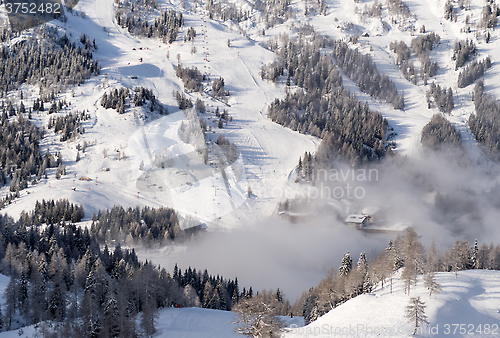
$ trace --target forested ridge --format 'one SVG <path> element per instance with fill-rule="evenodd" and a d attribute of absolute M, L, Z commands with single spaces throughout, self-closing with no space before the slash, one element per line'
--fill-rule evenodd
<path fill-rule="evenodd" d="M 138 207 L 125 209 L 120 206 L 116 206 L 109 210 L 104 210 L 93 216 L 93 221 L 90 230 L 96 237 L 102 243 L 113 240 L 119 241 L 125 241 L 127 237 L 131 237 L 132 241 L 137 240 L 137 243 L 164 243 L 182 237 L 182 231 L 180 228 L 178 216 L 174 209 L 166 208 L 161 208 L 157 209 L 146 207 L 141 209 Z"/>
<path fill-rule="evenodd" d="M 388 247 L 376 257 L 368 261 L 365 253 L 361 253 L 356 265 L 349 253 L 344 254 L 338 270 L 330 270 L 328 274 L 317 286 L 305 291 L 292 307 L 293 313 L 301 313 L 304 317 L 306 324 L 310 323 L 337 306 L 361 294 L 370 293 L 375 285 L 379 282 L 382 289 L 388 288 L 392 294 L 392 282 L 395 274 L 398 270 L 404 285 L 404 292 L 410 296 L 412 289 L 419 283 L 419 276 L 423 276 L 424 285 L 431 294 L 440 292 L 441 287 L 436 281 L 435 272 L 455 272 L 472 269 L 479 269 L 500 270 L 500 245 L 478 245 L 477 241 L 472 245 L 467 241 L 457 240 L 452 247 L 441 253 L 434 241 L 427 250 L 418 239 L 418 234 L 411 228 L 394 240 L 389 241 Z"/>
<path fill-rule="evenodd" d="M 80 85 L 92 75 L 100 74 L 100 66 L 91 53 L 98 47 L 83 33 L 77 41 L 71 41 L 66 34 L 62 34 L 55 28 L 43 26 L 36 29 L 32 37 L 26 37 L 16 43 L 0 47 L 0 96 L 5 97 L 9 91 L 18 89 L 21 84 L 37 85 L 40 89 L 40 98 L 34 99 L 32 107 L 26 108 L 23 99 L 23 92 L 19 91 L 21 101 L 14 105 L 11 98 L 1 103 L 0 116 L 2 127 L 0 134 L 0 186 L 10 183 L 10 189 L 15 195 L 10 195 L 0 201 L 0 208 L 11 202 L 15 196 L 19 196 L 19 191 L 28 187 L 28 183 L 34 184 L 47 175 L 46 168 L 58 167 L 56 178 L 65 173 L 61 155 L 57 153 L 57 161 L 49 150 L 42 152 L 40 145 L 45 135 L 45 130 L 30 123 L 32 113 L 45 111 L 44 102 L 51 102 L 46 111 L 50 114 L 59 112 L 68 105 L 65 100 L 55 101 L 55 95 L 70 85 Z M 49 120 L 48 128 L 60 134 L 60 141 L 73 140 L 84 131 L 80 122 L 88 118 L 87 114 L 75 112 Z"/>
<path fill-rule="evenodd" d="M 300 89 L 293 92 L 288 92 L 284 99 L 275 99 L 268 108 L 268 115 L 270 119 L 277 123 L 302 133 L 308 133 L 323 139 L 315 157 L 319 162 L 330 165 L 337 159 L 344 159 L 358 165 L 367 161 L 379 159 L 385 155 L 386 150 L 385 146 L 387 122 L 379 113 L 371 112 L 367 104 L 360 101 L 352 94 L 343 87 L 341 74 L 329 56 L 321 53 L 319 49 L 330 45 L 331 41 L 315 34 L 310 44 L 303 39 L 296 40 L 283 36 L 281 42 L 275 44 L 273 48 L 277 51 L 278 57 L 276 62 L 262 68 L 261 77 L 275 81 L 286 72 L 287 85 L 293 81 Z"/>
<path fill-rule="evenodd" d="M 406 45 L 403 41 L 395 41 L 390 44 L 390 49 L 397 55 L 396 63 L 401 69 L 406 79 L 415 85 L 418 83 L 419 77 L 413 62 L 410 60 L 412 50 L 415 54 L 420 62 L 420 77 L 426 86 L 428 78 L 435 76 L 438 70 L 438 63 L 430 61 L 429 52 L 439 44 L 440 40 L 440 36 L 432 32 L 433 33 L 424 34 L 411 40 L 411 48 Z"/>
<path fill-rule="evenodd" d="M 468 121 L 469 128 L 478 142 L 482 143 L 493 160 L 498 161 L 500 160 L 500 102 L 495 97 L 484 92 L 484 80 L 482 79 L 478 81 L 477 80 L 472 96 L 475 108 L 475 113 L 471 114 Z"/>
<path fill-rule="evenodd" d="M 420 241 L 418 234 L 410 227 L 394 240 L 390 240 L 386 249 L 382 250 L 377 257 L 368 258 L 362 251 L 356 263 L 349 252 L 345 253 L 341 259 L 339 268 L 330 270 L 325 278 L 320 281 L 317 286 L 310 288 L 303 293 L 291 307 L 284 301 L 278 288 L 277 293 L 264 291 L 250 298 L 243 297 L 234 308 L 238 315 L 239 328 L 256 332 L 263 331 L 278 336 L 284 325 L 278 316 L 286 314 L 286 310 L 303 316 L 306 325 L 314 321 L 336 307 L 360 295 L 371 293 L 374 288 L 383 289 L 393 292 L 393 279 L 398 278 L 402 280 L 404 293 L 410 298 L 411 293 L 418 283 L 423 282 L 424 287 L 428 289 L 430 295 L 442 292 L 442 286 L 437 283 L 436 272 L 455 272 L 472 269 L 479 269 L 500 270 L 500 245 L 479 245 L 476 240 L 472 246 L 468 241 L 458 240 L 449 248 L 442 253 L 436 244 L 432 242 L 427 251 Z"/>
<path fill-rule="evenodd" d="M 333 55 L 337 64 L 351 80 L 357 84 L 361 91 L 367 93 L 371 96 L 378 99 L 383 100 L 390 104 L 397 109 L 404 109 L 404 97 L 398 93 L 394 84 L 387 75 L 379 73 L 375 63 L 369 54 L 363 54 L 357 49 L 351 49 L 346 42 L 337 40 L 333 44 Z"/>
<path fill-rule="evenodd" d="M 424 127 L 421 134 L 421 141 L 422 145 L 430 149 L 435 150 L 444 150 L 448 147 L 461 147 L 461 136 L 460 132 L 456 130 L 454 126 L 444 117 L 440 114 L 435 114 L 431 119 Z"/>
<path fill-rule="evenodd" d="M 179 30 L 184 24 L 183 16 L 181 12 L 177 12 L 173 10 L 163 10 L 157 15 L 152 23 L 148 22 L 145 18 L 148 14 L 158 9 L 157 1 L 144 0 L 132 2 L 120 2 L 115 5 L 115 15 L 116 23 L 122 27 L 127 29 L 129 33 L 150 38 L 159 38 L 165 43 L 173 43 L 177 38 Z"/>
<path fill-rule="evenodd" d="M 156 97 L 152 89 L 141 87 L 137 87 L 132 90 L 131 89 L 123 87 L 113 89 L 108 93 L 104 93 L 100 102 L 101 106 L 107 109 L 115 109 L 120 114 L 124 114 L 127 107 L 146 107 L 149 113 L 156 112 L 161 115 L 168 114 L 168 110 Z"/>
<path fill-rule="evenodd" d="M 79 222 L 83 216 L 83 208 L 63 200 L 38 202 L 32 212 L 22 213 L 19 222 L 0 214 L 0 272 L 12 278 L 5 292 L 5 305 L 0 307 L 0 331 L 9 330 L 37 323 L 40 333 L 52 337 L 145 337 L 155 333 L 156 309 L 175 305 L 194 306 L 214 309 L 229 310 L 243 297 L 253 297 L 252 288 L 239 290 L 238 279 L 230 280 L 209 275 L 207 271 L 198 271 L 189 267 L 184 273 L 176 266 L 171 274 L 147 261 L 140 263 L 133 249 L 122 249 L 119 245 L 112 249 L 101 245 L 98 237 L 91 230 L 78 227 L 72 222 Z M 160 223 L 164 218 L 164 214 L 153 209 L 145 209 L 139 217 L 147 221 L 151 217 Z M 102 217 L 108 217 L 110 222 L 118 219 L 117 212 L 104 212 Z M 133 223 L 135 218 L 123 218 L 123 222 Z M 142 313 L 139 326 L 136 317 L 138 313 Z"/>
<path fill-rule="evenodd" d="M 45 176 L 47 168 L 55 167 L 61 164 L 57 162 L 49 151 L 42 153 L 40 146 L 40 142 L 44 136 L 44 130 L 37 127 L 24 118 L 22 114 L 16 119 L 9 121 L 7 112 L 9 107 L 4 108 L 1 116 L 0 149 L 0 186 L 7 184 L 10 179 L 10 192 L 18 192 L 28 186 L 28 182 L 35 182 Z"/>
<path fill-rule="evenodd" d="M 55 28 L 48 28 L 44 26 L 38 30 L 38 36 L 13 44 L 9 47 L 3 45 L 0 49 L 0 93 L 2 97 L 9 91 L 17 89 L 19 85 L 26 83 L 40 86 L 46 90 L 58 92 L 58 90 L 68 86 L 81 84 L 92 75 L 97 75 L 100 71 L 100 67 L 97 61 L 93 58 L 92 49 L 96 47 L 95 44 L 91 44 L 88 37 L 83 34 L 79 42 L 71 42 L 65 33 L 61 37 Z"/>

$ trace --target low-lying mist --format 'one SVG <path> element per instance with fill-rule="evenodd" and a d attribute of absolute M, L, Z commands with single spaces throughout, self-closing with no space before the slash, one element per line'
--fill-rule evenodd
<path fill-rule="evenodd" d="M 428 248 L 433 239 L 443 252 L 450 248 L 457 239 L 490 243 L 500 236 L 500 190 L 497 185 L 498 171 L 496 164 L 476 165 L 441 154 L 428 153 L 417 160 L 404 157 L 389 158 L 371 168 L 377 170 L 377 175 L 368 180 L 343 173 L 350 178 L 322 182 L 330 187 L 333 195 L 334 187 L 344 187 L 348 184 L 357 189 L 360 198 L 351 198 L 351 209 L 344 215 L 326 210 L 324 206 L 335 199 L 319 194 L 313 199 L 303 198 L 300 203 L 303 216 L 292 222 L 276 216 L 240 229 L 227 232 L 210 232 L 191 241 L 161 250 L 137 250 L 141 259 L 150 259 L 171 272 L 176 262 L 182 270 L 189 268 L 208 269 L 210 274 L 221 275 L 227 278 L 238 278 L 240 288 L 252 286 L 255 291 L 280 288 L 292 303 L 302 293 L 325 277 L 329 268 L 337 269 L 345 252 L 349 251 L 355 265 L 361 252 L 365 252 L 368 258 L 375 256 L 387 246 L 389 239 L 394 239 L 398 233 L 369 233 L 349 227 L 342 222 L 347 213 L 360 212 L 363 208 L 376 206 L 385 212 L 384 221 L 388 225 L 402 223 L 412 226 L 420 236 L 421 242 Z M 311 183 L 303 181 L 296 184 L 298 192 Z M 348 166 L 337 165 L 337 173 L 353 169 Z M 319 189 L 319 182 L 314 185 Z"/>
<path fill-rule="evenodd" d="M 438 153 L 430 152 L 417 159 L 401 158 L 389 161 L 379 166 L 379 180 L 366 185 L 366 197 L 362 203 L 366 205 L 377 205 L 386 209 L 388 221 L 405 220 L 409 222 L 421 237 L 421 240 L 427 247 L 433 239 L 443 248 L 449 248 L 458 239 L 472 242 L 476 239 L 480 242 L 490 242 L 500 237 L 499 219 L 500 215 L 500 190 L 496 186 L 499 176 L 498 166 L 488 161 L 482 164 L 473 164 L 461 158 L 457 158 L 442 152 Z"/>
<path fill-rule="evenodd" d="M 358 231 L 353 231 L 337 221 L 319 217 L 309 222 L 295 224 L 279 219 L 275 219 L 243 229 L 229 232 L 211 232 L 174 249 L 168 247 L 163 250 L 155 250 L 147 251 L 140 248 L 137 252 L 141 259 L 149 259 L 171 271 L 176 263 L 184 270 L 190 266 L 197 269 L 207 269 L 210 274 L 221 275 L 226 278 L 238 278 L 240 288 L 252 286 L 254 291 L 280 288 L 288 299 L 292 302 L 304 291 L 318 283 L 332 267 L 339 267 L 344 252 L 351 251 L 354 263 L 362 250 L 369 256 L 386 245 L 389 237 L 385 235 L 372 237 Z"/>

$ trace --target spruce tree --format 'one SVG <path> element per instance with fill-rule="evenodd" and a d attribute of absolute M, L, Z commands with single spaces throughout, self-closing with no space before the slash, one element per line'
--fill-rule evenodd
<path fill-rule="evenodd" d="M 478 253 L 479 251 L 477 239 L 475 239 L 474 247 L 473 247 L 471 260 L 472 260 L 471 264 L 473 269 L 479 269 L 479 265 L 480 265 L 478 257 Z"/>
<path fill-rule="evenodd" d="M 349 252 L 345 254 L 342 260 L 341 265 L 339 268 L 339 275 L 342 276 L 347 276 L 350 272 L 352 268 L 352 260 L 350 255 Z"/>

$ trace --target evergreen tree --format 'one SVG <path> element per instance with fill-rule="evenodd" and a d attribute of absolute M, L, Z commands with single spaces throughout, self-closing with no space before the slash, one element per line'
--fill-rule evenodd
<path fill-rule="evenodd" d="M 479 269 L 479 265 L 480 265 L 478 257 L 478 253 L 479 251 L 477 239 L 475 239 L 473 250 L 472 249 L 471 264 L 473 269 Z"/>
<path fill-rule="evenodd" d="M 341 264 L 339 268 L 339 275 L 342 276 L 347 276 L 350 272 L 352 268 L 352 260 L 350 255 L 349 252 L 345 254 L 344 255 Z"/>
<path fill-rule="evenodd" d="M 102 337 L 109 337 L 115 338 L 120 336 L 120 324 L 121 320 L 117 302 L 114 296 L 108 295 L 106 303 L 104 309 L 103 324 L 102 333 Z"/>
<path fill-rule="evenodd" d="M 367 276 L 364 281 L 363 286 L 363 293 L 371 293 L 373 289 L 373 283 L 370 277 L 368 276 Z"/>
<path fill-rule="evenodd" d="M 315 321 L 316 320 L 320 317 L 318 305 L 319 304 L 315 303 L 308 318 L 308 322 L 310 323 Z"/>
<path fill-rule="evenodd" d="M 231 308 L 232 308 L 237 304 L 239 299 L 237 290 L 235 290 L 234 289 L 233 294 L 231 298 Z"/>
<path fill-rule="evenodd" d="M 18 286 L 18 282 L 15 278 L 11 277 L 9 282 L 5 291 L 5 301 L 6 305 L 5 322 L 7 331 L 11 330 L 11 325 L 16 313 L 17 303 Z"/>
<path fill-rule="evenodd" d="M 220 280 L 219 280 L 216 287 L 215 292 L 217 296 L 216 298 L 218 299 L 218 305 L 216 300 L 215 304 L 215 308 L 218 309 L 226 311 L 230 309 L 230 308 L 227 303 L 226 295 L 227 293 L 225 288 Z"/>
<path fill-rule="evenodd" d="M 100 336 L 101 332 L 102 319 L 100 312 L 98 291 L 98 282 L 94 275 L 93 271 L 90 271 L 85 281 L 84 296 L 82 304 L 83 330 L 92 338 L 96 338 Z"/>
<path fill-rule="evenodd" d="M 283 303 L 283 299 L 280 289 L 278 288 L 276 292 L 276 300 L 281 303 Z"/>

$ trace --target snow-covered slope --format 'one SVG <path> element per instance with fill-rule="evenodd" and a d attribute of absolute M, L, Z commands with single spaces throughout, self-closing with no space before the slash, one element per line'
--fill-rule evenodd
<path fill-rule="evenodd" d="M 398 154 L 421 157 L 420 132 L 437 109 L 428 109 L 425 97 L 428 86 L 408 83 L 395 63 L 395 57 L 388 47 L 391 42 L 402 40 L 409 44 L 421 26 L 440 35 L 441 43 L 430 55 L 431 60 L 439 63 L 438 75 L 432 79 L 444 87 L 453 87 L 456 107 L 448 118 L 461 130 L 465 147 L 474 163 L 486 164 L 488 173 L 494 165 L 489 162 L 467 128 L 467 118 L 474 108 L 470 99 L 470 87 L 457 88 L 457 75 L 452 58 L 452 46 L 456 39 L 474 38 L 477 32 L 478 59 L 493 55 L 493 67 L 485 74 L 487 89 L 496 94 L 498 75 L 494 55 L 498 54 L 500 46 L 494 32 L 491 43 L 485 44 L 479 30 L 467 34 L 461 30 L 468 14 L 471 22 L 477 22 L 483 5 L 472 3 L 469 11 L 459 10 L 457 23 L 443 19 L 444 1 L 405 1 L 413 15 L 402 23 L 383 6 L 381 18 L 362 16 L 362 12 L 373 5 L 373 0 L 358 4 L 350 0 L 326 1 L 327 9 L 324 15 L 304 15 L 304 4 L 299 1 L 291 2 L 293 18 L 261 33 L 264 24 L 257 13 L 252 12 L 253 24 L 248 21 L 240 25 L 247 31 L 228 21 L 210 20 L 202 4 L 187 4 L 182 1 L 163 2 L 161 8 L 178 10 L 184 13 L 184 30 L 193 26 L 198 33 L 193 42 L 184 42 L 180 36 L 173 44 L 167 45 L 158 40 L 137 37 L 118 26 L 114 19 L 113 0 L 81 0 L 65 24 L 55 20 L 50 23 L 66 31 L 74 39 L 84 33 L 96 41 L 98 48 L 94 55 L 102 64 L 101 75 L 90 79 L 84 84 L 61 96 L 72 102 L 72 109 L 87 110 L 93 118 L 83 124 L 87 132 L 77 141 L 61 144 L 50 131 L 43 148 L 62 152 L 69 174 L 58 181 L 51 176 L 28 190 L 32 193 L 21 192 L 21 198 L 4 210 L 15 218 L 24 210 L 31 210 L 36 200 L 65 198 L 84 205 L 87 218 L 100 209 L 119 204 L 124 206 L 147 205 L 156 207 L 169 206 L 208 222 L 210 228 L 234 228 L 269 217 L 287 191 L 292 198 L 298 189 L 289 183 L 289 175 L 305 151 L 314 152 L 321 140 L 278 126 L 265 117 L 266 108 L 272 100 L 285 95 L 285 86 L 261 80 L 259 73 L 262 66 L 274 60 L 275 54 L 260 46 L 259 42 L 269 40 L 284 32 L 295 35 L 293 28 L 309 22 L 318 32 L 339 39 L 366 33 L 354 47 L 372 56 L 380 72 L 389 76 L 405 98 L 405 111 L 395 110 L 387 104 L 371 98 L 344 76 L 344 84 L 374 110 L 380 111 L 395 130 Z M 187 93 L 193 100 L 200 98 L 204 100 L 210 113 L 203 117 L 208 123 L 213 140 L 221 132 L 242 151 L 238 172 L 233 172 L 236 178 L 226 186 L 216 165 L 204 168 L 209 174 L 206 181 L 198 180 L 193 187 L 184 187 L 179 199 L 179 191 L 169 186 L 172 180 L 182 181 L 186 167 L 165 179 L 156 177 L 145 185 L 137 181 L 138 166 L 146 151 L 160 152 L 166 140 L 183 149 L 190 149 L 187 145 L 166 135 L 161 135 L 164 139 L 144 147 L 132 146 L 137 137 L 146 134 L 155 126 L 169 124 L 173 121 L 170 116 L 163 120 L 143 119 L 140 109 L 132 109 L 124 115 L 102 108 L 99 103 L 102 95 L 114 87 L 143 86 L 152 89 L 161 102 L 167 105 L 171 114 L 178 111 L 172 91 L 183 90 L 182 81 L 176 77 L 174 67 L 179 61 L 186 67 L 195 66 L 212 79 L 222 76 L 231 95 L 226 104 L 207 95 Z M 228 111 L 233 120 L 223 129 L 218 129 L 214 111 L 217 107 Z M 77 144 L 86 141 L 89 145 L 80 162 L 75 163 Z M 25 87 L 25 98 L 28 102 L 38 95 L 37 88 Z M 33 117 L 38 125 L 46 125 L 48 117 L 42 114 Z M 234 0 L 235 5 L 250 8 L 246 1 Z M 170 134 L 175 133 L 181 123 L 169 126 Z M 249 187 L 255 193 L 250 199 L 245 192 Z M 91 178 L 93 183 L 77 180 L 83 176 Z M 115 160 L 118 151 L 127 159 Z M 178 122 L 183 119 L 177 115 L 174 120 Z M 4 186 L 2 195 L 8 192 Z"/>
<path fill-rule="evenodd" d="M 88 218 L 97 210 L 118 205 L 130 206 L 141 205 L 177 207 L 182 212 L 209 222 L 229 214 L 218 222 L 218 226 L 231 227 L 240 226 L 243 220 L 270 216 L 287 183 L 287 177 L 304 151 L 313 152 L 319 143 L 317 139 L 291 131 L 273 123 L 264 116 L 266 106 L 276 97 L 283 95 L 283 89 L 261 80 L 258 74 L 260 66 L 274 60 L 274 55 L 251 40 L 231 30 L 223 23 L 207 20 L 201 15 L 185 14 L 185 28 L 192 26 L 200 33 L 193 43 L 178 41 L 170 45 L 165 45 L 159 41 L 134 37 L 115 24 L 113 17 L 113 0 L 85 0 L 80 2 L 66 24 L 55 21 L 51 23 L 64 29 L 75 38 L 83 32 L 95 39 L 99 49 L 93 54 L 102 64 L 101 75 L 74 89 L 75 95 L 66 97 L 77 109 L 88 110 L 93 119 L 84 123 L 86 132 L 78 141 L 59 144 L 56 136 L 50 137 L 45 146 L 52 151 L 61 151 L 68 167 L 68 175 L 59 181 L 50 180 L 29 189 L 31 194 L 21 193 L 22 197 L 4 211 L 15 217 L 23 210 L 31 210 L 36 200 L 65 198 L 84 205 Z M 172 91 L 182 90 L 182 81 L 175 76 L 174 66 L 179 61 L 186 67 L 194 66 L 215 78 L 222 76 L 231 95 L 227 105 L 204 94 L 199 96 L 204 99 L 212 115 L 216 107 L 227 110 L 233 119 L 226 128 L 219 130 L 211 124 L 215 138 L 220 132 L 239 147 L 244 168 L 243 185 L 229 187 L 237 191 L 239 198 L 232 197 L 218 178 L 217 168 L 211 168 L 212 176 L 202 189 L 189 195 L 204 197 L 204 203 L 191 201 L 175 205 L 168 197 L 154 189 L 141 189 L 134 174 L 146 149 L 138 149 L 130 144 L 136 134 L 148 132 L 151 123 L 157 124 L 162 122 L 141 119 L 136 116 L 141 112 L 132 111 L 121 116 L 112 110 L 106 110 L 99 105 L 100 97 L 111 88 L 119 86 L 142 86 L 153 89 L 158 99 L 167 106 L 171 114 L 178 111 Z M 77 142 L 82 144 L 85 139 L 91 145 L 82 156 L 82 161 L 75 163 Z M 40 126 L 46 124 L 48 116 L 40 115 L 34 117 Z M 245 196 L 249 185 L 257 198 L 247 201 Z M 153 153 L 161 150 L 162 141 L 149 145 Z M 118 151 L 126 155 L 127 160 L 113 160 Z M 82 175 L 93 179 L 92 183 L 78 180 Z M 36 94 L 33 88 L 27 95 L 27 99 Z M 193 45 L 200 51 L 195 54 L 190 52 Z M 170 123 L 172 117 L 166 117 L 164 123 Z M 85 18 L 79 16 L 79 11 L 86 13 Z M 233 47 L 226 46 L 229 38 Z M 192 94 L 193 101 L 198 97 Z"/>
<path fill-rule="evenodd" d="M 410 297 L 420 297 L 425 304 L 425 312 L 430 325 L 424 325 L 418 335 L 426 337 L 496 337 L 500 332 L 500 271 L 470 270 L 456 273 L 438 273 L 436 280 L 442 287 L 442 293 L 430 296 L 420 277 L 417 285 L 410 290 L 410 295 L 404 294 L 402 281 L 396 276 L 393 280 L 393 290 L 391 294 L 389 283 L 385 284 L 382 290 L 379 284 L 372 293 L 359 296 L 337 307 L 307 326 L 301 326 L 301 317 L 284 318 L 288 328 L 284 338 L 328 337 L 339 336 L 364 337 L 386 336 L 401 337 L 413 337 L 414 327 L 405 316 Z M 235 314 L 231 312 L 196 308 L 167 308 L 159 311 L 159 316 L 157 320 L 158 338 L 176 338 L 180 337 L 193 338 L 211 338 L 242 337 L 234 332 Z M 34 337 L 34 327 L 23 328 L 24 334 L 19 335 L 17 330 L 0 333 L 0 338 L 19 337 Z"/>
<path fill-rule="evenodd" d="M 197 308 L 166 308 L 158 311 L 158 316 L 155 320 L 157 332 L 153 337 L 162 338 L 230 338 L 243 337 L 235 331 L 235 324 L 236 316 L 234 312 Z M 33 326 L 29 326 L 21 329 L 0 333 L 0 338 L 9 338 L 13 337 L 30 338 L 36 337 L 41 333 Z M 301 317 L 283 318 L 284 323 L 288 327 L 295 327 L 304 323 Z"/>
<path fill-rule="evenodd" d="M 204 309 L 200 308 L 184 308 L 180 309 L 174 308 L 167 308 L 159 311 L 156 323 L 157 333 L 154 337 L 163 338 L 177 338 L 181 337 L 186 338 L 230 338 L 241 337 L 234 330 L 234 325 L 232 324 L 235 319 L 234 313 L 226 311 Z M 29 338 L 36 337 L 37 331 L 34 326 L 29 326 L 21 329 L 0 333 L 0 338 L 7 338 L 16 337 Z"/>
<path fill-rule="evenodd" d="M 22 211 L 30 211 L 37 200 L 65 198 L 84 205 L 87 221 L 98 210 L 115 206 L 168 206 L 207 222 L 209 230 L 241 228 L 258 222 L 263 236 L 269 237 L 262 227 L 274 226 L 278 233 L 261 242 L 271 250 L 269 255 L 286 258 L 292 268 L 280 266 L 291 275 L 303 273 L 312 267 L 306 257 L 315 263 L 326 257 L 330 268 L 334 251 L 362 250 L 376 250 L 386 246 L 386 238 L 373 238 L 359 233 L 353 234 L 332 219 L 327 219 L 328 233 L 307 227 L 308 236 L 296 236 L 268 219 L 284 196 L 294 198 L 299 187 L 290 180 L 290 174 L 305 151 L 314 152 L 320 143 L 319 139 L 283 128 L 266 118 L 266 108 L 273 99 L 285 96 L 285 85 L 263 81 L 259 74 L 261 66 L 274 60 L 275 55 L 258 44 L 286 32 L 295 35 L 294 28 L 305 23 L 313 25 L 318 32 L 338 39 L 368 33 L 353 47 L 371 55 L 381 73 L 390 76 L 399 91 L 404 92 L 406 107 L 404 111 L 397 110 L 361 92 L 353 82 L 344 76 L 344 85 L 384 116 L 396 132 L 397 152 L 413 159 L 421 158 L 420 132 L 437 109 L 428 109 L 425 96 L 429 86 L 411 84 L 403 76 L 389 47 L 390 42 L 401 39 L 409 45 L 421 26 L 440 35 L 441 43 L 430 55 L 431 60 L 439 62 L 439 72 L 433 80 L 443 87 L 451 87 L 455 96 L 455 108 L 447 118 L 462 132 L 462 139 L 473 168 L 472 189 L 479 197 L 499 181 L 498 165 L 490 162 L 467 128 L 467 118 L 474 111 L 470 96 L 472 86 L 457 88 L 457 73 L 452 58 L 452 46 L 456 39 L 476 39 L 479 59 L 492 55 L 493 65 L 485 74 L 486 90 L 500 97 L 498 59 L 500 44 L 496 29 L 491 31 L 493 40 L 486 45 L 479 29 L 468 34 L 462 31 L 467 14 L 474 23 L 481 17 L 482 2 L 472 2 L 470 11 L 458 10 L 458 22 L 443 20 L 444 0 L 405 0 L 413 15 L 409 21 L 416 31 L 398 27 L 383 4 L 382 19 L 363 17 L 360 13 L 375 1 L 327 0 L 326 15 L 304 15 L 304 1 L 290 1 L 295 17 L 261 33 L 264 24 L 256 13 L 252 13 L 255 22 L 242 23 L 247 31 L 243 32 L 233 23 L 209 19 L 203 5 L 174 0 L 161 2 L 161 7 L 183 11 L 185 21 L 184 30 L 192 26 L 198 33 L 193 42 L 182 42 L 183 31 L 173 44 L 167 45 L 158 40 L 136 37 L 115 24 L 112 0 L 81 0 L 66 23 L 51 22 L 76 40 L 83 32 L 96 41 L 98 49 L 94 54 L 102 66 L 102 74 L 58 96 L 72 102 L 72 110 L 88 111 L 92 118 L 84 123 L 86 132 L 76 141 L 60 143 L 59 137 L 49 130 L 42 146 L 46 150 L 62 153 L 69 174 L 56 181 L 53 170 L 48 171 L 49 177 L 21 192 L 21 197 L 1 211 L 17 218 Z M 164 149 L 183 155 L 194 153 L 193 146 L 182 141 L 177 133 L 185 118 L 178 108 L 172 91 L 183 91 L 182 81 L 174 75 L 178 61 L 185 67 L 195 66 L 212 79 L 222 76 L 231 94 L 226 104 L 205 94 L 185 93 L 195 101 L 197 97 L 204 100 L 210 112 L 203 116 L 209 126 L 209 138 L 213 141 L 220 132 L 237 145 L 242 157 L 228 172 L 229 178 L 226 183 L 216 165 L 195 164 L 203 173 L 203 179 L 193 174 L 192 162 L 179 162 L 174 170 L 166 172 L 146 171 L 152 178 L 145 179 L 139 163 L 150 160 Z M 155 116 L 145 119 L 142 109 L 134 108 L 121 115 L 100 106 L 100 99 L 105 92 L 120 86 L 143 86 L 152 89 L 159 100 L 167 106 L 171 114 L 165 117 Z M 256 247 L 252 237 L 243 232 L 244 240 L 236 242 L 243 254 L 233 254 L 230 258 L 248 256 L 248 247 Z M 219 130 L 214 113 L 216 108 L 227 110 L 234 120 Z M 25 102 L 31 102 L 38 94 L 38 88 L 23 86 Z M 32 120 L 39 126 L 46 126 L 49 116 L 35 113 Z M 483 222 L 494 226 L 498 219 L 498 210 L 494 209 Z M 185 255 L 185 250 L 169 249 L 147 255 L 154 258 L 172 250 L 178 256 Z M 227 262 L 209 255 L 217 250 L 210 248 L 200 255 L 206 260 Z M 78 163 L 76 146 L 85 142 L 89 145 Z M 318 254 L 316 236 L 321 236 L 326 253 Z M 248 9 L 249 3 L 243 0 L 229 0 Z M 449 185 L 456 183 L 447 168 L 439 175 L 452 177 Z M 432 236 L 439 230 L 431 223 L 420 229 L 434 229 Z M 494 238 L 495 226 L 482 236 Z M 228 256 L 226 242 L 217 246 Z M 470 282 L 464 281 L 455 287 L 465 289 Z M 1 198 L 8 193 L 8 186 L 0 189 Z M 302 256 L 294 246 L 306 247 Z M 315 271 L 325 270 L 322 261 Z M 353 301 L 376 298 L 370 295 Z M 396 189 L 397 198 L 404 193 Z M 248 186 L 254 194 L 248 197 Z M 401 213 L 411 214 L 405 207 Z M 87 176 L 91 181 L 79 180 Z M 13 93 L 11 99 L 19 100 Z"/>
<path fill-rule="evenodd" d="M 234 323 L 237 318 L 235 313 L 226 311 L 214 310 L 198 308 L 184 308 L 180 309 L 172 308 L 164 309 L 159 312 L 159 317 L 157 321 L 157 328 L 159 332 L 158 338 L 177 338 L 181 337 L 188 338 L 227 338 L 242 337 L 242 335 L 236 333 L 235 330 L 236 325 Z M 284 323 L 289 327 L 299 326 L 302 321 L 301 317 L 294 317 L 293 319 L 287 318 L 283 318 Z"/>
<path fill-rule="evenodd" d="M 393 278 L 393 291 L 391 295 L 388 282 L 382 290 L 380 284 L 372 293 L 359 296 L 337 307 L 307 326 L 293 329 L 287 333 L 284 337 L 331 337 L 337 335 L 346 335 L 358 337 L 390 336 L 401 337 L 413 337 L 414 326 L 406 317 L 406 308 L 409 303 L 410 297 L 420 297 L 425 304 L 425 313 L 430 324 L 422 327 L 422 336 L 431 337 L 466 336 L 491 337 L 500 335 L 500 272 L 484 270 L 459 271 L 456 277 L 454 273 L 438 273 L 436 280 L 443 288 L 440 294 L 430 296 L 420 277 L 417 286 L 412 288 L 409 295 L 405 294 L 402 281 L 398 278 Z M 458 327 L 452 324 L 463 324 Z M 467 334 L 463 333 L 464 327 Z"/>

